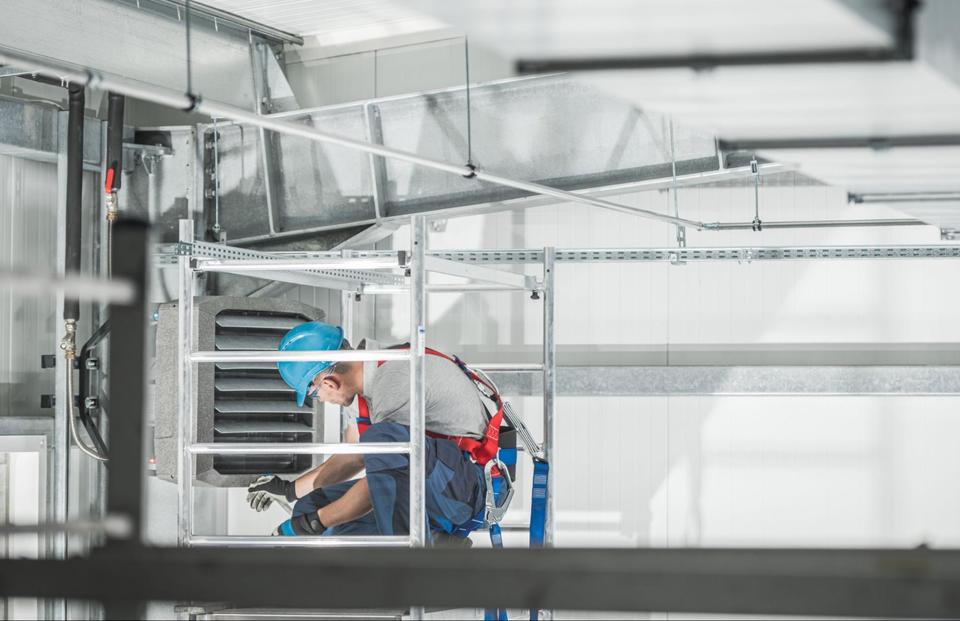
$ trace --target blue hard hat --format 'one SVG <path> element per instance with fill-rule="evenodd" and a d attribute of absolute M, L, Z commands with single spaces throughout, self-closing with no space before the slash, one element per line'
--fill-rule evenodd
<path fill-rule="evenodd" d="M 339 350 L 343 341 L 343 331 L 339 326 L 318 322 L 308 322 L 297 326 L 287 332 L 280 342 L 279 351 L 326 351 Z M 311 383 L 318 374 L 332 366 L 332 362 L 326 361 L 306 362 L 277 362 L 277 368 L 282 378 L 296 393 L 298 406 L 303 406 Z"/>

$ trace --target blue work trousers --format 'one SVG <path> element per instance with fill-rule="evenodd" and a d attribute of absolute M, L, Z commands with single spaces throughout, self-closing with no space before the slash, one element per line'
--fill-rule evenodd
<path fill-rule="evenodd" d="M 426 488 L 426 510 L 430 530 L 451 533 L 483 511 L 485 499 L 485 485 L 482 468 L 473 463 L 465 453 L 450 440 L 427 437 L 425 442 Z M 409 533 L 409 457 L 405 454 L 364 454 L 364 462 L 373 511 L 360 519 L 327 529 L 323 535 L 405 535 Z M 310 513 L 339 499 L 357 481 L 349 481 L 319 489 L 298 501 L 293 508 L 293 516 Z M 409 427 L 396 423 L 382 422 L 370 426 L 361 436 L 360 443 L 409 442 Z"/>

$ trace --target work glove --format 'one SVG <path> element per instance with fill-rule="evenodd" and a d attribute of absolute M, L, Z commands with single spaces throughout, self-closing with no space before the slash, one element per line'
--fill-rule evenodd
<path fill-rule="evenodd" d="M 247 502 L 254 511 L 261 512 L 267 510 L 275 500 L 283 499 L 291 503 L 297 500 L 294 482 L 285 480 L 275 475 L 264 475 L 255 480 L 248 488 Z"/>
<path fill-rule="evenodd" d="M 272 534 L 274 536 L 317 536 L 322 534 L 326 529 L 315 512 L 314 513 L 304 514 L 296 516 L 282 523 L 276 528 Z"/>

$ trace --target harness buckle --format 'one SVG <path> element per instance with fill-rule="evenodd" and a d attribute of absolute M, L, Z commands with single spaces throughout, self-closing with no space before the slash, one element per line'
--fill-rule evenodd
<path fill-rule="evenodd" d="M 505 516 L 515 492 L 508 468 L 496 457 L 487 462 L 484 468 L 484 475 L 486 483 L 486 504 L 484 514 L 484 520 L 487 525 L 498 524 Z M 505 496 L 501 505 L 497 505 L 492 471 L 495 466 L 499 469 L 505 488 Z"/>

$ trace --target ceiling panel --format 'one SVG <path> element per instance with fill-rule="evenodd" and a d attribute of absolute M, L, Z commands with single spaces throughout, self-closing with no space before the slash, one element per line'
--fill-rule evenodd
<path fill-rule="evenodd" d="M 445 23 L 409 7 L 385 0 L 204 0 L 204 4 L 307 38 L 314 37 L 323 45 L 338 45 L 393 36 L 405 35 L 448 27 Z"/>
<path fill-rule="evenodd" d="M 745 50 L 795 50 L 822 47 L 885 46 L 890 43 L 891 22 L 884 13 L 873 10 L 876 0 L 838 2 L 833 0 L 632 0 L 486 0 L 482 2 L 459 2 L 448 0 L 406 0 L 410 6 L 448 21 L 514 58 L 567 58 L 585 55 L 596 57 L 619 55 L 645 56 L 690 53 L 716 53 Z"/>

